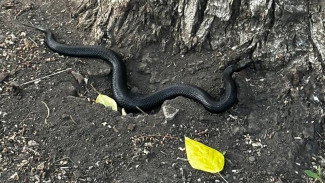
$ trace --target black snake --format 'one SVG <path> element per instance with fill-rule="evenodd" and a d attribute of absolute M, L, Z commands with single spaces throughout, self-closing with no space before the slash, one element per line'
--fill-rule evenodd
<path fill-rule="evenodd" d="M 242 64 L 228 66 L 223 72 L 223 76 L 225 92 L 222 98 L 218 101 L 216 100 L 204 90 L 198 87 L 190 85 L 180 84 L 172 85 L 150 94 L 144 95 L 138 95 L 131 93 L 127 86 L 126 70 L 123 61 L 112 50 L 98 46 L 75 46 L 67 45 L 56 42 L 53 34 L 50 30 L 35 26 L 25 25 L 36 29 L 45 33 L 46 35 L 46 45 L 52 50 L 61 54 L 70 56 L 79 57 L 96 58 L 101 59 L 112 65 L 112 83 L 113 97 L 119 105 L 129 111 L 148 110 L 158 107 L 166 100 L 174 98 L 178 96 L 183 96 L 198 101 L 209 111 L 213 113 L 220 113 L 232 107 L 237 101 L 237 92 L 236 85 L 232 77 L 232 74 L 245 68 L 250 61 L 243 62 Z"/>

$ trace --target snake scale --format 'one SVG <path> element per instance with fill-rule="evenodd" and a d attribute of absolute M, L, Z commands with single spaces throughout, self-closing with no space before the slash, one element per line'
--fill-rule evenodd
<path fill-rule="evenodd" d="M 126 68 L 122 60 L 110 49 L 98 46 L 77 46 L 67 45 L 59 43 L 55 40 L 54 35 L 50 30 L 39 27 L 23 24 L 26 26 L 34 28 L 46 34 L 46 43 L 49 48 L 57 53 L 69 56 L 101 59 L 112 65 L 112 83 L 113 97 L 118 104 L 120 106 L 129 111 L 148 110 L 158 107 L 166 100 L 174 98 L 178 96 L 183 96 L 194 100 L 200 103 L 209 111 L 213 113 L 221 113 L 232 107 L 237 101 L 237 92 L 236 85 L 232 77 L 233 72 L 238 72 L 246 67 L 251 61 L 236 65 L 228 65 L 223 72 L 223 76 L 225 92 L 219 101 L 214 99 L 209 93 L 198 87 L 192 85 L 178 84 L 169 86 L 151 94 L 143 95 L 139 95 L 131 93 L 127 86 Z"/>

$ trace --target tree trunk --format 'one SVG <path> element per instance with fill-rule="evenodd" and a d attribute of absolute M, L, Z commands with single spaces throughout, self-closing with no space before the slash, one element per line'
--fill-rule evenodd
<path fill-rule="evenodd" d="M 98 1 L 90 0 L 74 0 L 76 9 L 74 15 L 78 15 L 80 27 L 91 29 L 91 37 L 98 41 L 106 40 L 109 45 L 127 49 L 132 56 L 137 53 L 146 45 L 150 43 L 159 44 L 162 51 L 170 51 L 174 54 L 183 54 L 192 49 L 198 50 L 205 49 L 214 50 L 230 57 L 236 56 L 253 49 L 253 59 L 262 61 L 268 68 L 276 68 L 288 63 L 306 66 L 311 63 L 312 67 L 321 70 L 324 57 L 324 25 L 323 20 L 325 15 L 321 7 L 322 2 L 318 0 L 302 1 L 298 2 L 287 0 L 254 0 L 244 1 L 222 0 L 171 0 L 167 1 L 157 0 L 148 1 L 120 0 L 113 1 L 109 0 Z"/>

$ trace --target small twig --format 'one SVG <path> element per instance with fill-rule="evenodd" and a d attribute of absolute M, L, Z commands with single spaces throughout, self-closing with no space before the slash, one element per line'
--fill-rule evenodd
<path fill-rule="evenodd" d="M 70 118 L 72 121 L 73 122 L 76 124 L 77 124 L 74 119 L 73 119 L 71 115 L 70 114 Z"/>
<path fill-rule="evenodd" d="M 38 45 L 31 37 L 27 37 L 36 45 L 37 48 L 38 46 Z"/>
<path fill-rule="evenodd" d="M 47 109 L 47 115 L 44 121 L 45 123 L 46 125 L 47 123 L 47 119 L 49 118 L 50 114 L 50 110 L 47 104 L 43 101 L 41 101 L 45 106 Z"/>
<path fill-rule="evenodd" d="M 70 70 L 73 68 L 67 68 L 67 69 L 56 72 L 49 75 L 38 78 L 34 80 L 29 81 L 18 85 L 18 87 L 19 87 L 33 83 L 37 82 L 41 82 L 40 81 L 53 76 Z"/>
<path fill-rule="evenodd" d="M 102 94 L 93 86 L 93 83 L 90 84 L 90 85 L 94 91 L 98 94 Z"/>
<path fill-rule="evenodd" d="M 200 132 L 197 132 L 197 135 L 202 135 L 210 133 L 208 131 L 208 129 L 206 129 Z"/>
<path fill-rule="evenodd" d="M 22 23 L 20 24 L 27 27 L 32 28 L 45 33 L 48 31 L 44 28 L 37 26 L 33 25 L 30 21 L 30 24 Z"/>
<path fill-rule="evenodd" d="M 139 111 L 145 115 L 149 115 L 147 113 L 142 110 L 142 109 L 137 106 L 136 107 Z"/>
<path fill-rule="evenodd" d="M 179 157 L 177 157 L 176 160 L 180 160 L 186 162 L 188 162 L 188 159 Z"/>
<path fill-rule="evenodd" d="M 186 176 L 183 168 L 180 168 L 180 172 L 182 177 L 183 182 L 186 182 Z"/>
<path fill-rule="evenodd" d="M 32 6 L 30 5 L 26 5 L 28 6 L 23 7 L 23 9 L 18 12 L 15 16 L 15 19 L 17 19 L 17 17 L 21 15 L 23 13 L 32 9 Z"/>
<path fill-rule="evenodd" d="M 218 174 L 226 183 L 228 183 L 228 182 L 220 173 L 219 171 Z"/>

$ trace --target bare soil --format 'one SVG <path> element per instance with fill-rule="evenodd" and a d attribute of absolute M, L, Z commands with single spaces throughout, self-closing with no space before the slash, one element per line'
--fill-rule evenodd
<path fill-rule="evenodd" d="M 102 93 L 110 95 L 110 67 L 100 60 L 74 58 L 60 55 L 49 50 L 44 43 L 44 34 L 21 25 L 22 23 L 38 25 L 52 29 L 60 42 L 68 44 L 86 44 L 92 39 L 88 35 L 90 30 L 78 27 L 78 23 L 71 15 L 72 10 L 70 2 L 64 0 L 50 1 L 30 0 L 24 1 L 1 0 L 0 5 L 0 74 L 0 178 L 0 182 L 225 182 L 218 176 L 193 169 L 186 160 L 184 148 L 184 136 L 190 137 L 226 153 L 226 167 L 221 173 L 228 182 L 247 182 L 251 183 L 270 182 L 310 182 L 303 171 L 319 165 L 325 168 L 324 150 L 324 83 L 317 78 L 311 69 L 292 70 L 288 64 L 270 68 L 262 62 L 257 62 L 251 67 L 234 75 L 239 89 L 239 103 L 226 112 L 219 114 L 210 114 L 200 104 L 188 99 L 180 97 L 165 102 L 163 106 L 178 111 L 174 119 L 167 121 L 162 109 L 155 109 L 147 114 L 138 113 L 125 116 L 95 103 L 96 93 L 91 85 Z M 123 53 L 123 48 L 113 47 L 124 59 L 128 72 L 130 89 L 138 93 L 150 93 L 171 84 L 186 83 L 201 87 L 217 97 L 223 93 L 222 69 L 232 60 L 222 60 L 217 51 L 202 50 L 198 52 L 191 51 L 183 56 L 161 51 L 152 42 L 136 58 Z M 43 80 L 26 85 L 17 91 L 12 83 L 20 84 L 70 68 L 71 69 Z M 80 73 L 88 82 L 78 82 L 72 71 Z"/>

